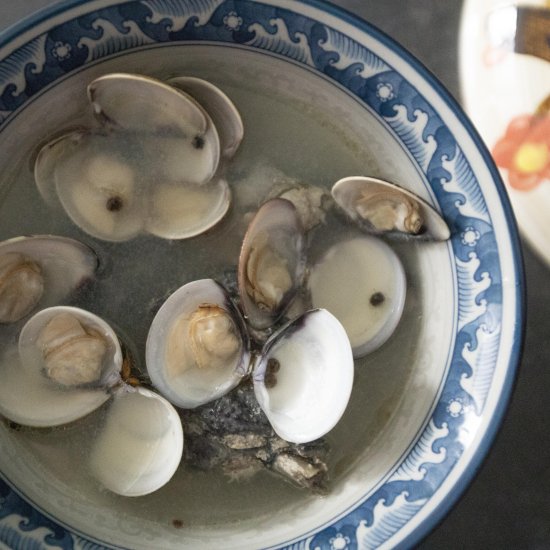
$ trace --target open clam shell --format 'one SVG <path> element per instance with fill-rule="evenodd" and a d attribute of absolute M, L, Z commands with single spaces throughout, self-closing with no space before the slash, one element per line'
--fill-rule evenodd
<path fill-rule="evenodd" d="M 68 136 L 63 142 L 58 142 L 57 147 L 64 149 L 63 155 L 59 154 L 54 173 L 57 196 L 65 211 L 75 224 L 91 235 L 100 239 L 114 242 L 127 240 L 136 236 L 142 231 L 145 212 L 144 196 L 145 192 L 144 185 L 133 165 L 131 158 L 126 157 L 132 153 L 123 149 L 118 135 L 87 132 Z"/>
<path fill-rule="evenodd" d="M 354 176 L 344 178 L 335 183 L 332 189 L 332 195 L 335 201 L 360 228 L 370 233 L 379 234 L 404 234 L 416 238 L 442 241 L 450 238 L 450 231 L 446 223 L 438 212 L 426 202 L 413 193 L 394 184 L 371 177 Z"/>
<path fill-rule="evenodd" d="M 193 98 L 160 81 L 145 76 L 121 73 L 112 73 L 98 78 L 88 85 L 88 96 L 95 113 L 101 122 L 135 133 L 166 139 L 174 138 L 173 145 L 177 150 L 177 155 L 170 155 L 170 162 L 177 163 L 173 170 L 181 171 L 182 179 L 189 183 L 203 184 L 210 180 L 216 171 L 220 156 L 220 145 L 217 131 L 210 117 Z"/>
<path fill-rule="evenodd" d="M 229 159 L 234 156 L 244 136 L 244 126 L 239 112 L 234 104 L 228 96 L 216 86 L 205 80 L 196 77 L 182 76 L 169 79 L 168 84 L 186 93 L 198 102 L 211 117 L 219 135 L 221 154 L 224 158 Z"/>
<path fill-rule="evenodd" d="M 146 232 L 168 239 L 181 239 L 194 236 L 208 230 L 221 220 L 230 206 L 231 195 L 226 181 L 215 176 L 220 158 L 220 145 L 218 133 L 212 119 L 199 103 L 185 93 L 152 78 L 115 72 L 96 79 L 89 85 L 88 94 L 102 128 L 69 131 L 42 146 L 35 163 L 35 180 L 40 193 L 48 204 L 61 206 L 76 225 L 94 237 L 111 242 L 126 241 Z"/>
<path fill-rule="evenodd" d="M 243 320 L 224 288 L 210 278 L 188 283 L 172 294 L 159 310 L 152 323 L 146 343 L 146 357 L 147 369 L 154 386 L 172 403 L 183 408 L 194 408 L 220 397 L 236 386 L 248 371 L 249 361 L 248 341 Z"/>
<path fill-rule="evenodd" d="M 106 488 L 120 495 L 133 497 L 151 493 L 159 489 L 169 481 L 175 472 L 181 460 L 184 441 L 183 431 L 179 415 L 172 405 L 162 397 L 144 388 L 132 388 L 124 387 L 114 395 L 114 399 L 105 415 L 105 423 L 95 441 L 90 456 L 90 469 L 95 478 Z"/>
<path fill-rule="evenodd" d="M 57 194 L 55 176 L 56 167 L 71 146 L 71 145 L 78 144 L 90 130 L 79 128 L 63 131 L 40 148 L 37 154 L 34 164 L 34 177 L 37 188 L 44 201 L 50 206 L 55 206 L 59 204 L 59 200 Z"/>
<path fill-rule="evenodd" d="M 323 436 L 334 427 L 345 411 L 352 389 L 354 374 L 354 365 L 351 347 L 346 332 L 338 320 L 326 310 L 319 309 L 307 312 L 270 338 L 266 343 L 254 367 L 253 374 L 254 389 L 257 400 L 277 434 L 287 441 L 295 443 L 306 443 Z"/>
<path fill-rule="evenodd" d="M 185 239 L 201 234 L 218 224 L 226 214 L 231 204 L 231 193 L 227 180 L 215 178 L 206 184 L 199 186 L 182 183 L 176 184 L 158 184 L 152 190 L 149 201 L 148 216 L 145 226 L 147 232 L 166 239 Z"/>
<path fill-rule="evenodd" d="M 398 324 L 403 311 L 406 295 L 406 276 L 399 258 L 389 245 L 378 238 L 365 235 L 340 241 L 329 248 L 318 262 L 310 268 L 308 287 L 313 307 L 326 309 L 336 316 L 345 329 L 353 349 L 353 356 L 358 358 L 377 349 L 390 338 Z"/>
<path fill-rule="evenodd" d="M 117 336 L 107 323 L 92 313 L 74 307 L 58 306 L 42 310 L 29 319 L 21 331 L 17 349 L 8 348 L 1 360 L 0 412 L 12 421 L 28 426 L 39 427 L 57 426 L 71 422 L 88 414 L 103 404 L 109 397 L 109 389 L 119 381 L 122 362 L 122 353 Z"/>
<path fill-rule="evenodd" d="M 238 283 L 242 306 L 248 323 L 255 329 L 265 329 L 272 326 L 283 314 L 301 286 L 305 270 L 305 235 L 295 206 L 287 199 L 275 198 L 269 200 L 262 205 L 251 222 L 244 238 L 239 259 L 238 274 Z"/>
<path fill-rule="evenodd" d="M 98 257 L 89 247 L 78 241 L 68 238 L 50 235 L 33 236 L 13 238 L 0 243 L 0 323 L 11 323 L 22 319 L 38 306 L 45 307 L 56 305 L 81 284 L 92 277 L 98 265 Z"/>

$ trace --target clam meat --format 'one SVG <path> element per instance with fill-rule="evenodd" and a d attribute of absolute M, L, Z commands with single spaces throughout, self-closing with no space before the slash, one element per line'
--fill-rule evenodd
<path fill-rule="evenodd" d="M 274 198 L 278 197 L 290 201 L 296 208 L 303 229 L 307 232 L 325 222 L 328 209 L 332 202 L 331 195 L 324 189 L 317 186 L 305 184 L 289 178 L 283 177 L 280 182 L 276 183 L 270 191 L 268 198 Z"/>
<path fill-rule="evenodd" d="M 370 177 L 353 176 L 341 179 L 332 186 L 332 195 L 337 204 L 343 209 L 345 213 L 365 231 L 376 234 L 385 234 L 406 235 L 418 238 L 444 241 L 449 238 L 450 232 L 446 223 L 438 212 L 426 202 L 411 192 L 396 185 L 385 181 Z"/>
<path fill-rule="evenodd" d="M 82 243 L 68 238 L 46 235 L 42 236 L 18 237 L 0 243 L 0 323 L 13 323 L 22 319 L 39 306 L 46 307 L 58 303 L 85 281 L 92 278 L 98 264 L 98 259 L 94 252 Z"/>
<path fill-rule="evenodd" d="M 0 387 L 0 412 L 9 419 L 25 426 L 40 427 L 58 426 L 78 419 L 90 413 L 107 401 L 111 389 L 120 382 L 120 372 L 123 359 L 120 344 L 116 335 L 107 323 L 92 313 L 76 308 L 65 306 L 57 306 L 41 310 L 30 318 L 20 332 L 17 348 L 6 346 L 0 365 L 2 380 Z"/>
<path fill-rule="evenodd" d="M 283 314 L 297 293 L 302 283 L 305 270 L 305 237 L 296 209 L 292 203 L 286 199 L 274 198 L 264 203 L 257 212 L 249 226 L 243 242 L 239 259 L 238 276 L 239 294 L 247 322 L 255 329 L 266 329 L 272 327 Z"/>
<path fill-rule="evenodd" d="M 149 375 L 154 386 L 172 403 L 182 408 L 193 408 L 219 398 L 237 385 L 247 373 L 250 361 L 246 331 L 243 319 L 224 288 L 210 278 L 187 283 L 169 297 L 155 316 L 148 335 L 146 347 L 146 362 Z"/>
<path fill-rule="evenodd" d="M 34 309 L 42 297 L 44 289 L 44 282 L 40 266 L 29 257 L 16 252 L 9 252 L 0 255 L 0 323 L 12 323 L 24 317 Z"/>

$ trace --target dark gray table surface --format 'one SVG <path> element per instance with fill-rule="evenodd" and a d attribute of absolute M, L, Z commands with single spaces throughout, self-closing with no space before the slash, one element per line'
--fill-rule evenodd
<path fill-rule="evenodd" d="M 501 429 L 490 452 L 475 479 L 454 508 L 442 522 L 418 547 L 422 550 L 497 549 L 501 548 L 550 550 L 550 439 L 549 435 L 550 389 L 550 318 L 550 270 L 524 245 L 528 314 L 524 352 L 511 402 Z M 439 78 L 454 97 L 460 100 L 457 60 L 458 32 L 462 0 L 332 0 L 338 5 L 362 17 L 380 28 L 410 51 Z M 0 0 L 0 30 L 37 9 L 57 2 L 53 0 Z"/>

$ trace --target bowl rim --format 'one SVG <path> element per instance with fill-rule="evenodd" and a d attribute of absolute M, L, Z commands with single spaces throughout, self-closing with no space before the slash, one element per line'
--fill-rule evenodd
<path fill-rule="evenodd" d="M 452 509 L 477 474 L 502 424 L 513 390 L 524 344 L 526 305 L 525 275 L 523 261 L 523 254 L 516 220 L 503 182 L 486 145 L 458 102 L 428 68 L 394 39 L 374 25 L 355 14 L 326 0 L 253 0 L 261 4 L 288 5 L 293 13 L 300 4 L 315 8 L 342 21 L 371 36 L 410 66 L 434 91 L 458 120 L 472 141 L 491 176 L 509 229 L 509 245 L 513 260 L 516 311 L 513 335 L 514 340 L 507 358 L 508 363 L 498 403 L 475 451 L 446 494 L 429 515 L 416 526 L 397 544 L 396 548 L 407 548 L 417 543 L 436 527 Z M 0 33 L 0 53 L 15 40 L 56 16 L 85 5 L 90 6 L 89 10 L 121 4 L 123 0 L 63 0 L 52 5 L 47 6 L 13 24 Z M 18 489 L 8 480 L 4 480 L 18 494 Z M 45 516 L 50 517 L 47 511 L 40 510 Z M 54 521 L 59 523 L 59 519 L 52 517 Z M 1 472 L 0 478 L 5 479 Z"/>

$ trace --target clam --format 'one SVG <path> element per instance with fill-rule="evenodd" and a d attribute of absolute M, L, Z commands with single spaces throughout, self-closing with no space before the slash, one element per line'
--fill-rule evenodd
<path fill-rule="evenodd" d="M 346 332 L 338 320 L 325 309 L 310 310 L 271 337 L 265 344 L 261 354 L 254 365 L 253 374 L 254 389 L 257 400 L 276 433 L 284 440 L 294 443 L 306 443 L 319 438 L 332 429 L 344 413 L 352 390 L 354 371 L 352 351 Z"/>
<path fill-rule="evenodd" d="M 73 307 L 58 306 L 42 310 L 29 319 L 21 331 L 17 348 L 7 348 L 0 364 L 2 379 L 0 387 L 0 413 L 16 423 L 33 427 L 51 427 L 66 424 L 93 412 L 113 397 L 111 404 L 104 414 L 104 424 L 95 439 L 90 457 L 91 472 L 107 489 L 125 496 L 137 496 L 155 491 L 171 478 L 180 462 L 183 446 L 183 432 L 178 414 L 166 400 L 146 389 L 130 387 L 121 381 L 122 353 L 117 336 L 107 323 L 92 313 Z"/>
<path fill-rule="evenodd" d="M 316 308 L 325 308 L 338 318 L 346 331 L 353 349 L 354 358 L 361 357 L 377 349 L 388 340 L 398 325 L 404 306 L 406 294 L 406 280 L 405 273 L 399 258 L 389 245 L 375 237 L 364 235 L 359 237 L 347 238 L 332 245 L 310 269 L 308 285 L 312 306 Z"/>
<path fill-rule="evenodd" d="M 59 426 L 76 420 L 95 410 L 109 398 L 109 390 L 120 382 L 120 372 L 123 358 L 118 338 L 109 325 L 97 316 L 82 309 L 64 306 L 57 306 L 42 310 L 30 318 L 19 333 L 18 350 L 7 348 L 0 366 L 3 381 L 0 387 L 0 412 L 12 421 L 28 426 L 39 427 Z"/>
<path fill-rule="evenodd" d="M 104 487 L 117 494 L 133 497 L 151 493 L 159 489 L 169 481 L 175 472 L 181 460 L 184 440 L 181 422 L 177 412 L 168 401 L 151 391 L 140 387 L 136 388 L 124 387 L 116 393 L 105 415 L 105 422 L 93 444 L 90 456 L 90 468 L 93 475 Z"/>
<path fill-rule="evenodd" d="M 186 283 L 170 296 L 160 309 L 154 319 L 149 332 L 146 345 L 146 357 L 147 369 L 153 384 L 171 403 L 184 408 L 193 408 L 220 397 L 236 386 L 247 372 L 249 364 L 248 342 L 243 320 L 224 288 L 210 278 Z"/>
<path fill-rule="evenodd" d="M 113 73 L 98 78 L 88 85 L 88 96 L 94 111 L 100 122 L 142 137 L 156 140 L 157 153 L 161 155 L 168 148 L 168 152 L 163 160 L 177 176 L 188 183 L 201 184 L 210 181 L 217 169 L 220 153 L 220 145 L 217 131 L 210 117 L 200 105 L 191 97 L 158 80 L 140 75 Z"/>
<path fill-rule="evenodd" d="M 195 99 L 211 117 L 219 135 L 221 153 L 222 157 L 229 159 L 234 156 L 244 136 L 244 129 L 242 120 L 239 112 L 229 97 L 221 90 L 210 82 L 196 77 L 181 76 L 169 79 L 167 83 Z"/>
<path fill-rule="evenodd" d="M 272 326 L 283 314 L 295 296 L 302 283 L 305 269 L 305 237 L 296 208 L 289 200 L 278 198 L 274 198 L 266 202 L 260 207 L 248 228 L 244 238 L 239 259 L 238 276 L 238 283 L 242 306 L 248 323 L 255 329 L 266 329 Z"/>
<path fill-rule="evenodd" d="M 98 259 L 94 252 L 82 243 L 68 238 L 46 235 L 42 236 L 18 237 L 0 243 L 0 323 L 13 323 L 23 318 L 39 305 L 45 307 L 58 303 L 85 281 L 93 276 L 98 264 Z"/>
<path fill-rule="evenodd" d="M 159 184 L 151 191 L 149 213 L 145 226 L 147 232 L 160 237 L 170 239 L 185 239 L 201 234 L 213 227 L 227 214 L 231 201 L 231 194 L 229 186 L 226 180 L 222 178 L 215 178 L 209 182 L 199 187 L 187 184 Z"/>
<path fill-rule="evenodd" d="M 374 178 L 368 177 L 353 176 L 342 179 L 335 183 L 332 189 L 332 195 L 337 204 L 344 210 L 347 215 L 365 231 L 376 234 L 386 233 L 403 234 L 418 238 L 443 241 L 450 237 L 450 232 L 446 223 L 438 212 L 426 202 L 413 193 L 394 184 Z"/>
<path fill-rule="evenodd" d="M 0 256 L 0 323 L 7 323 L 15 322 L 30 313 L 41 299 L 44 289 L 44 282 L 40 266 L 29 257 L 16 252 L 8 252 Z"/>
<path fill-rule="evenodd" d="M 115 241 L 125 241 L 138 235 L 142 231 L 145 212 L 143 182 L 138 176 L 131 159 L 121 150 L 119 135 L 104 135 L 100 133 L 87 132 L 68 135 L 65 140 L 59 141 L 57 147 L 63 147 L 64 153 L 57 162 L 54 174 L 56 192 L 60 203 L 73 222 L 87 233 L 102 240 Z M 40 154 L 37 163 L 41 160 Z"/>
<path fill-rule="evenodd" d="M 68 132 L 42 147 L 35 162 L 35 179 L 40 193 L 49 204 L 60 205 L 76 225 L 92 236 L 111 242 L 126 241 L 145 232 L 167 239 L 182 239 L 197 235 L 211 228 L 221 220 L 229 208 L 231 196 L 227 182 L 216 174 L 220 159 L 220 142 L 216 126 L 204 108 L 194 99 L 182 91 L 154 79 L 136 75 L 117 73 L 98 78 L 89 85 L 88 95 L 101 127 Z"/>

